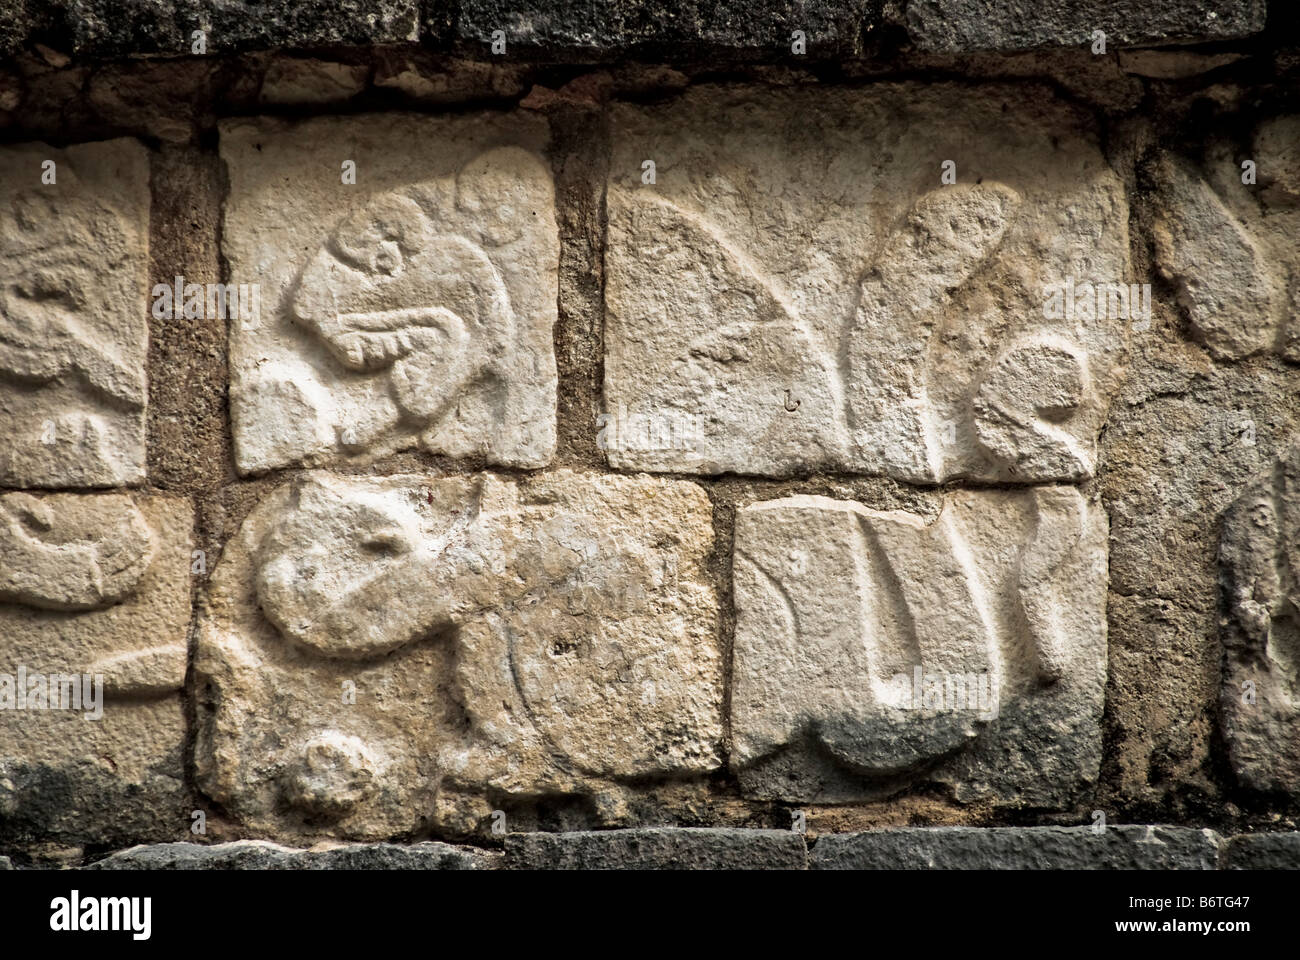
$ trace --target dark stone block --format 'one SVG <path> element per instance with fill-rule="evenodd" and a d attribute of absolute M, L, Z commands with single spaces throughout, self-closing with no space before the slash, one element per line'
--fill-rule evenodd
<path fill-rule="evenodd" d="M 860 56 L 866 32 L 880 21 L 868 0 L 834 3 L 823 0 L 671 0 L 657 4 L 624 0 L 593 4 L 586 0 L 462 0 L 455 30 L 456 45 L 468 55 L 489 56 L 494 30 L 505 32 L 506 56 L 590 60 L 628 54 L 672 61 L 715 55 L 751 60 L 778 61 Z M 805 54 L 797 57 L 791 49 L 795 30 L 804 32 Z"/>
<path fill-rule="evenodd" d="M 918 48 L 937 52 L 1014 51 L 1057 46 L 1090 46 L 1094 29 L 1106 33 L 1108 51 L 1113 47 L 1158 43 L 1190 43 L 1226 40 L 1248 36 L 1263 30 L 1266 14 L 1265 0 L 1233 0 L 1208 5 L 1198 0 L 1174 0 L 1158 4 L 1136 4 L 1129 0 L 1014 0 L 994 4 L 981 0 L 908 0 L 905 17 L 907 31 Z"/>
<path fill-rule="evenodd" d="M 1300 832 L 1237 835 L 1229 839 L 1224 853 L 1222 867 L 1226 869 L 1243 870 L 1300 870 Z"/>
<path fill-rule="evenodd" d="M 792 831 L 719 828 L 648 828 L 638 829 L 560 833 L 530 833 L 509 835 L 506 839 L 506 869 L 635 869 L 658 870 L 714 869 L 770 869 L 801 870 L 806 868 L 806 851 L 802 836 Z"/>
<path fill-rule="evenodd" d="M 193 31 L 206 31 L 206 53 L 413 41 L 419 39 L 419 0 L 169 0 L 17 0 L 20 16 L 12 19 L 0 13 L 0 52 L 10 52 L 29 40 L 40 40 L 65 53 L 89 57 L 120 57 L 140 55 L 193 56 Z"/>

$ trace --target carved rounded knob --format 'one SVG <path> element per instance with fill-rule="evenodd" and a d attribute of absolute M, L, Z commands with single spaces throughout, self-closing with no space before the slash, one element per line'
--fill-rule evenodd
<path fill-rule="evenodd" d="M 292 806 L 315 816 L 338 817 L 348 813 L 369 795 L 379 766 L 362 740 L 331 730 L 308 741 L 288 766 L 284 782 L 284 798 Z"/>

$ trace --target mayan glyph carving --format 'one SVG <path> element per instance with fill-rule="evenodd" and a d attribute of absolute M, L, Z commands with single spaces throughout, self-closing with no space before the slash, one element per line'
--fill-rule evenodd
<path fill-rule="evenodd" d="M 1245 185 L 1237 150 L 1221 142 L 1210 143 L 1201 167 L 1167 153 L 1160 154 L 1153 167 L 1160 186 L 1154 234 L 1157 266 L 1174 283 L 1192 335 L 1217 358 L 1234 360 L 1261 353 L 1275 353 L 1290 361 L 1300 361 L 1300 261 L 1295 252 L 1295 237 L 1300 227 L 1300 161 L 1295 144 L 1300 138 L 1300 116 L 1286 115 L 1263 121 L 1254 132 L 1251 153 L 1255 181 Z"/>
<path fill-rule="evenodd" d="M 377 838 L 437 827 L 468 830 L 497 803 L 569 794 L 588 797 L 608 814 L 617 811 L 622 783 L 650 775 L 682 777 L 706 773 L 720 765 L 721 681 L 714 594 L 702 569 L 712 538 L 708 498 L 688 482 L 591 477 L 564 471 L 546 478 L 511 480 L 495 476 L 344 478 L 317 472 L 276 490 L 249 515 L 214 573 L 200 629 L 196 679 L 200 721 L 196 757 L 200 787 L 244 824 L 275 833 Z"/>
<path fill-rule="evenodd" d="M 25 494 L 11 494 L 0 501 L 0 602 L 13 602 L 51 610 L 92 610 L 122 600 L 136 588 L 153 555 L 153 536 L 137 507 L 127 502 L 104 529 L 69 531 L 45 500 Z"/>
<path fill-rule="evenodd" d="M 609 452 L 612 466 L 635 469 L 784 475 L 818 469 L 848 470 L 928 483 L 963 477 L 1012 482 L 1076 482 L 1094 474 L 1096 438 L 1123 370 L 1129 323 L 1127 311 L 1089 310 L 1057 315 L 1048 305 L 1063 284 L 1124 284 L 1129 278 L 1126 200 L 1122 186 L 1075 114 L 1049 100 L 1013 118 L 1000 111 L 1001 96 L 885 85 L 848 93 L 697 88 L 667 106 L 616 108 L 610 185 L 605 386 L 606 407 L 633 416 L 700 418 L 700 435 L 687 449 L 627 446 Z M 956 184 L 941 184 L 941 160 L 961 156 Z M 641 182 L 645 159 L 655 159 L 654 183 Z"/>
<path fill-rule="evenodd" d="M 1243 784 L 1257 790 L 1300 792 L 1300 441 L 1298 437 L 1265 474 L 1246 490 L 1225 515 L 1220 553 L 1227 615 L 1223 622 L 1224 666 L 1221 704 L 1223 729 L 1234 771 Z"/>
<path fill-rule="evenodd" d="M 881 798 L 922 783 L 943 785 L 959 799 L 1019 797 L 1051 805 L 1064 804 L 1097 775 L 1105 673 L 1106 520 L 1103 511 L 1071 487 L 1045 486 L 1021 493 L 957 492 L 945 495 L 933 516 L 874 511 L 854 502 L 803 495 L 751 505 L 737 515 L 734 562 L 736 611 L 731 761 L 747 794 L 762 798 L 829 802 Z"/>
<path fill-rule="evenodd" d="M 391 116 L 362 119 L 322 119 L 292 126 L 276 121 L 232 121 L 222 126 L 222 152 L 233 173 L 225 221 L 225 249 L 236 279 L 260 284 L 261 317 L 231 322 L 232 413 L 237 465 L 245 473 L 292 464 L 366 460 L 411 447 L 508 466 L 537 467 L 548 464 L 554 448 L 556 376 L 551 331 L 556 317 L 558 242 L 551 174 L 544 157 L 546 126 L 533 118 L 472 117 L 448 119 Z M 343 183 L 342 161 L 356 164 L 357 183 Z M 282 195 L 286 178 L 297 184 L 293 199 Z M 433 152 L 413 145 L 438 143 Z"/>
<path fill-rule="evenodd" d="M 139 483 L 144 477 L 145 356 L 147 347 L 147 284 L 149 212 L 149 167 L 146 150 L 133 140 L 115 140 L 58 150 L 41 145 L 6 147 L 0 153 L 0 350 L 0 434 L 8 440 L 0 454 L 0 484 L 31 487 L 95 487 Z"/>
<path fill-rule="evenodd" d="M 186 816 L 182 761 L 185 727 L 181 698 L 187 664 L 191 566 L 191 509 L 185 501 L 158 496 L 12 493 L 0 496 L 0 814 L 0 834 L 113 843 L 144 836 L 167 840 L 183 835 Z"/>

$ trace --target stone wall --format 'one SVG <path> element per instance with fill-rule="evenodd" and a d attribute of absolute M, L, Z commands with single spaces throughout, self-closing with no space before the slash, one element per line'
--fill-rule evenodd
<path fill-rule="evenodd" d="M 0 847 L 12 864 L 140 866 L 1299 866 L 1300 755 L 1300 19 L 1278 0 L 981 4 L 964 0 L 646 3 L 378 1 L 347 4 L 5 1 L 0 8 Z"/>

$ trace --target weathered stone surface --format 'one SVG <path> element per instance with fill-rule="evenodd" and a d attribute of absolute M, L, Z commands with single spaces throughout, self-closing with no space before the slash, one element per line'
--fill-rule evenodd
<path fill-rule="evenodd" d="M 541 155 L 547 136 L 544 120 L 519 114 L 437 118 L 392 114 L 365 118 L 322 118 L 298 124 L 275 120 L 231 120 L 221 124 L 221 151 L 231 173 L 222 245 L 235 283 L 260 283 L 261 318 L 231 323 L 231 405 L 237 467 L 246 474 L 289 464 L 366 460 L 418 444 L 426 450 L 516 467 L 543 467 L 554 453 L 556 375 L 552 334 L 557 308 L 558 243 L 551 172 Z M 355 162 L 356 185 L 343 184 L 342 164 Z"/>
<path fill-rule="evenodd" d="M 197 65 L 190 61 L 170 61 L 148 60 L 120 63 L 91 72 L 85 86 L 85 99 L 102 123 L 115 127 L 138 130 L 169 143 L 186 143 L 195 137 L 199 119 L 196 115 L 195 104 L 205 86 L 212 81 L 206 65 Z M 151 212 L 156 221 L 159 212 L 155 209 Z"/>
<path fill-rule="evenodd" d="M 1295 144 L 1300 131 L 1300 116 L 1281 116 L 1263 122 L 1255 132 L 1253 158 L 1259 185 L 1242 184 L 1242 167 L 1231 148 L 1221 144 L 1212 145 L 1206 171 L 1202 171 L 1167 153 L 1157 159 L 1153 173 L 1160 184 L 1159 208 L 1153 230 L 1158 267 L 1177 286 L 1179 302 L 1186 314 L 1194 338 L 1205 345 L 1215 358 L 1235 360 L 1263 352 L 1274 352 L 1295 363 L 1300 361 L 1300 262 L 1293 240 L 1300 228 L 1300 153 Z"/>
<path fill-rule="evenodd" d="M 1094 30 L 1104 31 L 1109 46 L 1180 42 L 1189 43 L 1247 37 L 1264 29 L 1266 14 L 1265 0 L 1231 0 L 1208 5 L 1197 0 L 1175 0 L 1155 6 L 1136 6 L 1126 0 L 1015 0 L 993 4 L 977 0 L 908 0 L 904 19 L 911 39 L 922 49 L 951 52 L 1017 50 L 1047 46 L 1092 45 Z"/>
<path fill-rule="evenodd" d="M 655 870 L 715 869 L 746 870 L 758 869 L 805 870 L 808 860 L 803 837 L 794 831 L 720 828 L 643 828 L 624 830 L 511 834 L 506 837 L 506 868 L 530 870 L 553 869 L 632 869 Z"/>
<path fill-rule="evenodd" d="M 1221 865 L 1222 869 L 1251 870 L 1300 870 L 1300 832 L 1237 835 L 1229 839 L 1224 850 Z"/>
<path fill-rule="evenodd" d="M 574 0 L 460 0 L 454 35 L 467 53 L 491 50 L 494 30 L 504 32 L 507 55 L 522 53 L 568 59 L 587 59 L 613 54 L 661 55 L 671 60 L 708 53 L 747 59 L 781 60 L 791 56 L 795 30 L 803 32 L 803 57 L 814 59 L 860 55 L 866 32 L 881 21 L 872 4 L 863 0 L 834 3 L 821 0 L 678 0 L 650 3 L 639 0 L 611 0 L 597 4 Z"/>
<path fill-rule="evenodd" d="M 16 493 L 0 496 L 0 841 L 16 843 L 47 839 L 109 844 L 182 836 L 189 824 L 181 757 L 185 733 L 180 693 L 184 683 L 190 610 L 190 507 L 185 501 L 157 496 L 53 494 L 42 497 Z M 58 709 L 50 709 L 50 675 L 80 678 L 80 710 L 72 686 L 53 694 Z"/>
<path fill-rule="evenodd" d="M 811 847 L 810 860 L 811 869 L 1115 869 L 1126 870 L 1215 869 L 1218 862 L 1220 838 L 1211 830 L 1169 826 L 1114 825 L 1097 834 L 1092 827 L 906 828 L 820 836 Z"/>
<path fill-rule="evenodd" d="M 195 677 L 198 708 L 197 771 L 201 788 L 247 826 L 268 836 L 324 835 L 371 840 L 437 826 L 452 830 L 486 829 L 492 806 L 514 800 L 578 794 L 616 815 L 621 785 L 650 776 L 696 776 L 719 766 L 721 671 L 715 594 L 702 568 L 712 541 L 710 505 L 700 488 L 687 482 L 603 477 L 561 471 L 544 477 L 512 480 L 496 476 L 343 478 L 317 472 L 276 490 L 253 510 L 221 559 L 204 604 Z"/>
<path fill-rule="evenodd" d="M 798 801 L 834 802 L 887 796 L 919 783 L 942 784 L 961 800 L 989 797 L 1035 805 L 1063 805 L 1098 775 L 1106 662 L 1105 600 L 1107 523 L 1104 512 L 1071 487 L 1044 487 L 1021 493 L 956 491 L 945 496 L 938 517 L 870 510 L 857 503 L 803 495 L 747 506 L 736 515 L 734 565 L 736 614 L 731 762 L 747 795 Z"/>
<path fill-rule="evenodd" d="M 1261 195 L 1265 209 L 1270 213 L 1285 211 L 1290 214 L 1289 223 L 1295 224 L 1295 208 L 1300 205 L 1300 113 L 1273 117 L 1258 127 L 1253 144 L 1255 153 L 1261 158 L 1259 180 L 1262 187 Z M 1279 233 L 1285 234 L 1286 222 Z M 1293 273 L 1292 284 L 1296 284 Z"/>
<path fill-rule="evenodd" d="M 0 155 L 0 433 L 7 440 L 0 454 L 0 485 L 35 487 L 93 487 L 140 483 L 145 473 L 144 426 L 146 386 L 149 171 L 146 151 L 136 141 L 121 139 L 57 150 L 40 144 L 2 148 Z M 41 182 L 51 163 L 55 183 Z"/>
<path fill-rule="evenodd" d="M 1224 658 L 1221 719 L 1233 767 L 1241 783 L 1257 790 L 1280 790 L 1300 795 L 1300 558 L 1300 436 L 1278 462 L 1242 494 L 1225 516 L 1220 554 L 1227 614 L 1223 626 Z"/>
<path fill-rule="evenodd" d="M 39 29 L 66 45 L 68 52 L 98 57 L 155 54 L 185 55 L 283 47 L 294 48 L 408 41 L 419 39 L 419 0 L 350 0 L 345 4 L 323 0 L 173 0 L 134 0 L 128 4 L 107 0 L 28 0 L 29 14 L 24 28 L 0 33 L 1 53 L 15 49 Z M 205 33 L 204 50 L 195 49 L 194 31 Z"/>
<path fill-rule="evenodd" d="M 372 83 L 378 90 L 397 92 L 414 101 L 429 104 L 448 104 L 483 98 L 517 98 L 526 92 L 525 67 L 515 62 L 494 63 L 452 58 L 437 58 L 423 49 L 403 48 L 378 51 Z"/>
<path fill-rule="evenodd" d="M 1215 363 L 1207 350 L 1188 339 L 1176 304 L 1165 300 L 1155 310 L 1151 330 L 1135 336 L 1130 373 L 1105 432 L 1102 447 L 1102 494 L 1110 522 L 1108 625 L 1110 673 L 1106 704 L 1107 786 L 1128 803 L 1169 811 L 1166 818 L 1201 817 L 1194 807 L 1182 808 L 1180 797 L 1216 795 L 1228 768 L 1217 705 L 1224 680 L 1220 620 L 1224 613 L 1219 552 L 1225 513 L 1258 476 L 1268 472 L 1300 425 L 1300 369 L 1272 357 L 1258 357 L 1242 363 Z"/>
<path fill-rule="evenodd" d="M 1119 67 L 1125 72 L 1156 79 L 1181 79 L 1208 72 L 1238 61 L 1243 54 L 1233 53 L 1203 54 L 1182 50 L 1140 49 L 1119 51 L 1118 58 Z"/>
<path fill-rule="evenodd" d="M 1127 209 L 1123 187 L 1098 150 L 1087 119 L 1054 102 L 1047 92 L 881 84 L 862 91 L 810 91 L 701 87 L 663 106 L 616 106 L 608 203 L 605 400 L 609 415 L 632 424 L 607 451 L 611 465 L 634 469 L 783 475 L 821 469 L 849 470 L 929 483 L 960 477 L 1016 482 L 1079 481 L 1094 473 L 1096 437 L 1122 373 L 1130 321 L 1116 308 L 1096 311 L 1096 285 L 1128 283 Z M 944 160 L 957 163 L 955 185 L 939 184 Z M 655 162 L 655 184 L 641 182 L 646 161 Z"/>
<path fill-rule="evenodd" d="M 474 870 L 495 869 L 502 857 L 498 853 L 434 842 L 425 842 L 406 845 L 384 844 L 359 844 L 307 849 L 292 848 L 265 841 L 239 841 L 212 845 L 181 843 L 137 846 L 111 855 L 87 866 L 92 870 Z"/>
<path fill-rule="evenodd" d="M 263 78 L 260 96 L 261 103 L 293 105 L 317 105 L 344 101 L 364 91 L 369 71 L 368 65 L 360 64 L 347 64 L 315 59 L 294 59 L 277 59 L 272 62 Z"/>

